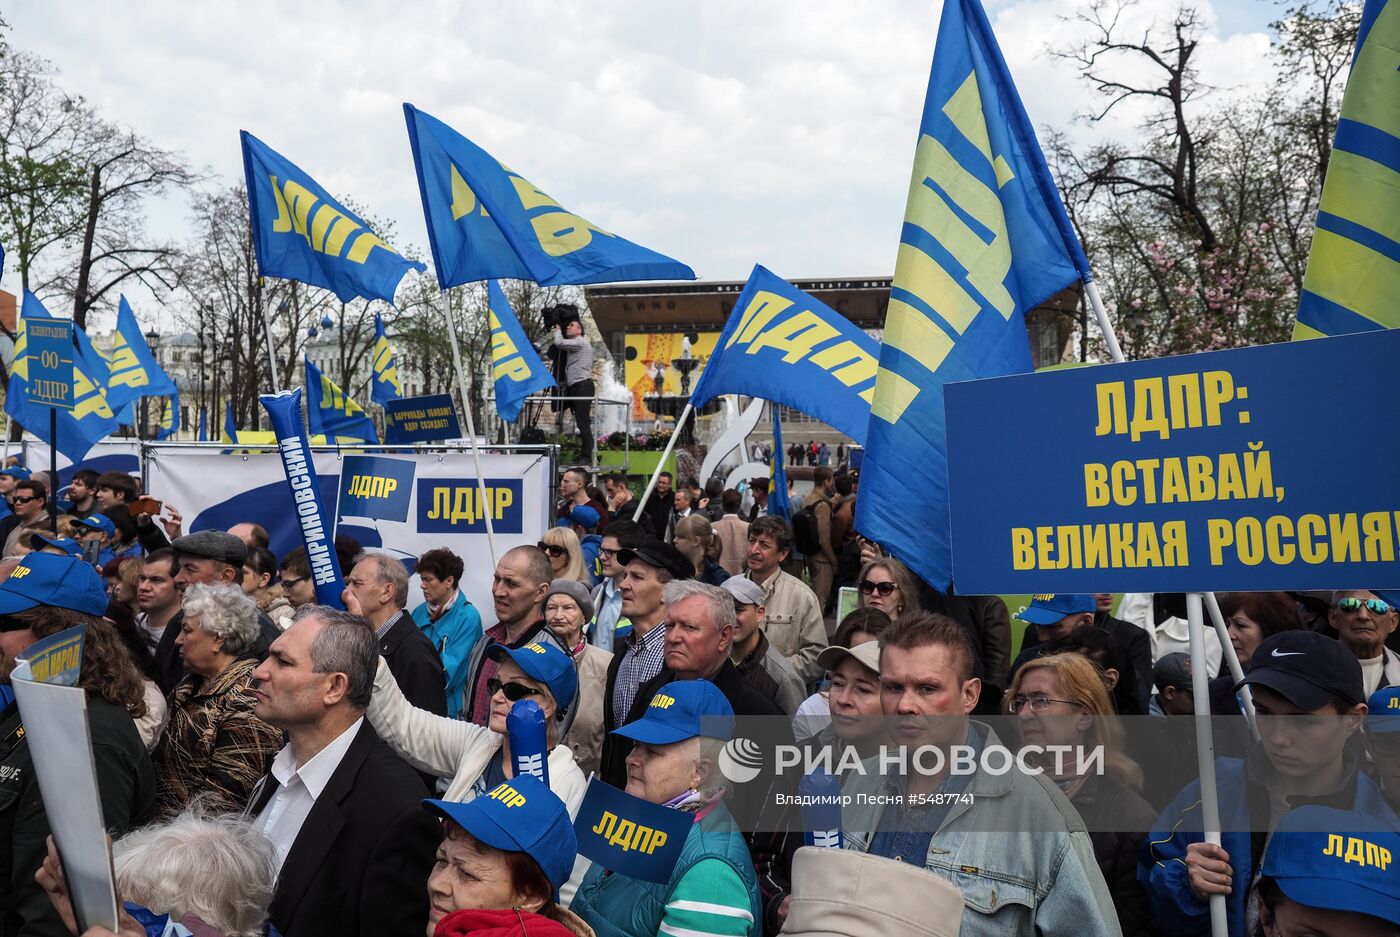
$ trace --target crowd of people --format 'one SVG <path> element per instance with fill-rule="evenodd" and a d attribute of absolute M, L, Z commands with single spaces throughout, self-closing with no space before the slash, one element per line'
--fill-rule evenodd
<path fill-rule="evenodd" d="M 1373 591 L 1229 594 L 1219 598 L 1244 681 L 1232 679 L 1220 644 L 1207 655 L 1222 838 L 1207 837 L 1196 760 L 1195 690 L 1177 596 L 1036 595 L 1013 615 L 1003 598 L 936 591 L 853 529 L 859 476 L 815 454 L 810 491 L 790 519 L 768 513 L 767 478 L 735 490 L 664 474 L 644 504 L 621 473 L 597 486 L 581 467 L 561 474 L 556 526 L 498 556 L 487 609 L 474 607 L 462 584 L 471 557 L 445 543 L 414 558 L 337 538 L 344 610 L 318 604 L 304 548 L 276 556 L 258 523 L 188 533 L 177 510 L 150 512 L 134 476 L 77 470 L 64 490 L 16 465 L 0 471 L 0 579 L 0 935 L 77 934 L 71 896 L 40 794 L 8 676 L 26 646 L 74 625 L 87 626 L 79 685 L 86 691 L 93 757 L 123 912 L 120 932 L 210 935 L 755 935 L 759 934 L 1208 935 L 1211 899 L 1223 895 L 1230 936 L 1400 935 L 1400 664 L 1397 610 Z M 574 826 L 591 782 L 693 817 L 669 873 L 645 878 L 583 856 Z M 775 751 L 817 754 L 841 797 L 836 851 L 798 795 L 818 772 L 785 772 Z M 548 784 L 517 770 L 508 720 L 524 700 L 543 715 Z M 727 743 L 753 737 L 764 726 L 763 770 L 735 777 Z M 938 752 L 934 770 L 890 769 L 890 752 Z M 995 770 L 995 751 L 1014 758 L 1014 770 Z M 1098 759 L 1061 759 L 1067 750 L 1099 752 Z M 842 586 L 855 607 L 839 615 Z"/>

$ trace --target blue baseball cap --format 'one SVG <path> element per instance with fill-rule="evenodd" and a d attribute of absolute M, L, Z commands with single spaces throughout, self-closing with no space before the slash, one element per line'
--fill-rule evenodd
<path fill-rule="evenodd" d="M 574 702 L 578 686 L 577 674 L 571 657 L 549 641 L 534 641 L 517 648 L 511 648 L 501 644 L 495 644 L 489 647 L 487 653 L 488 658 L 498 663 L 510 658 L 527 676 L 546 685 L 554 697 L 559 714 L 564 713 Z"/>
<path fill-rule="evenodd" d="M 1377 816 L 1308 804 L 1290 812 L 1281 819 L 1266 849 L 1260 874 L 1273 878 L 1289 900 L 1309 907 L 1369 915 L 1400 925 L 1400 891 L 1396 890 L 1394 863 L 1400 860 L 1400 830 Z"/>
<path fill-rule="evenodd" d="M 0 584 L 0 616 L 42 606 L 60 607 L 100 617 L 106 614 L 108 599 L 101 577 L 93 567 L 74 557 L 35 552 L 26 555 L 7 580 Z"/>
<path fill-rule="evenodd" d="M 108 535 L 115 535 L 116 531 L 115 525 L 111 518 L 102 513 L 97 513 L 85 518 L 74 521 L 74 526 L 81 526 L 94 531 L 99 531 Z"/>
<path fill-rule="evenodd" d="M 1368 712 L 1365 724 L 1368 733 L 1389 733 L 1400 732 L 1400 687 L 1388 687 L 1376 691 L 1368 700 Z"/>
<path fill-rule="evenodd" d="M 589 530 L 597 529 L 602 517 L 597 510 L 587 505 L 581 505 L 573 508 L 567 516 L 572 523 Z"/>
<path fill-rule="evenodd" d="M 648 744 L 669 744 L 700 736 L 729 740 L 733 733 L 734 710 L 722 692 L 709 680 L 684 680 L 666 684 L 659 689 L 640 718 L 615 730 L 613 734 Z"/>
<path fill-rule="evenodd" d="M 428 809 L 457 824 L 474 838 L 488 846 L 508 852 L 524 853 L 534 860 L 557 891 L 569 880 L 577 854 L 577 839 L 565 803 L 534 775 L 521 774 L 466 803 L 427 799 L 422 802 Z"/>
<path fill-rule="evenodd" d="M 1032 604 L 1019 612 L 1017 618 L 1035 625 L 1046 626 L 1053 625 L 1069 615 L 1096 612 L 1096 605 L 1092 595 L 1088 594 L 1034 594 Z"/>
<path fill-rule="evenodd" d="M 45 545 L 54 547 L 63 550 L 66 555 L 73 556 L 81 556 L 83 551 L 81 544 L 70 538 L 37 532 L 30 537 L 30 544 L 33 550 L 42 550 Z"/>
<path fill-rule="evenodd" d="M 0 475 L 10 476 L 22 480 L 28 480 L 31 476 L 31 471 L 21 466 L 11 466 L 0 470 Z"/>

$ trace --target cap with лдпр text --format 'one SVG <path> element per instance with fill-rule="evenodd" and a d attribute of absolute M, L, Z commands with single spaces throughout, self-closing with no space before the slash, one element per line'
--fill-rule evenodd
<path fill-rule="evenodd" d="M 1244 679 L 1233 687 L 1237 692 L 1241 686 L 1262 687 L 1281 695 L 1300 709 L 1310 712 L 1320 710 L 1336 699 L 1350 706 L 1364 702 L 1364 683 L 1360 663 L 1353 653 L 1339 642 L 1316 632 L 1290 629 L 1264 638 L 1251 656 L 1251 666 Z"/>
<path fill-rule="evenodd" d="M 0 475 L 7 476 L 21 480 L 27 480 L 31 478 L 31 471 L 21 466 L 11 466 L 0 470 Z"/>
<path fill-rule="evenodd" d="M 725 695 L 709 680 L 683 680 L 666 684 L 658 689 L 641 717 L 615 730 L 613 734 L 647 744 L 669 744 L 700 736 L 727 740 L 733 735 L 734 711 Z"/>
<path fill-rule="evenodd" d="M 616 559 L 619 566 L 626 566 L 636 560 L 652 567 L 665 570 L 677 579 L 690 579 L 695 577 L 695 566 L 681 551 L 671 544 L 656 540 L 650 540 L 644 542 L 634 549 L 623 549 L 618 551 Z"/>
<path fill-rule="evenodd" d="M 477 840 L 498 850 L 525 854 L 535 861 L 557 892 L 569 879 L 577 854 L 577 840 L 565 803 L 534 775 L 521 774 L 466 803 L 427 799 L 422 802 L 428 809 L 455 823 Z"/>
<path fill-rule="evenodd" d="M 563 715 L 572 705 L 577 694 L 577 674 L 571 657 L 552 643 L 536 640 L 515 649 L 499 643 L 491 645 L 487 650 L 487 658 L 499 664 L 509 659 L 530 678 L 546 685 L 554 698 L 557 710 L 556 718 Z"/>
<path fill-rule="evenodd" d="M 1377 690 L 1368 700 L 1368 711 L 1364 727 L 1368 733 L 1379 734 L 1400 733 L 1400 686 L 1393 686 Z"/>
<path fill-rule="evenodd" d="M 85 518 L 78 519 L 73 522 L 74 526 L 83 527 L 90 531 L 96 531 L 104 533 L 110 536 L 116 536 L 116 527 L 111 518 L 101 513 L 97 513 Z"/>
<path fill-rule="evenodd" d="M 176 554 L 214 560 L 239 568 L 245 564 L 247 557 L 247 546 L 242 540 L 226 532 L 217 530 L 205 530 L 176 538 L 170 545 Z"/>
<path fill-rule="evenodd" d="M 41 606 L 63 608 L 99 617 L 106 614 L 108 598 L 100 575 L 89 565 L 74 557 L 35 552 L 26 555 L 4 583 L 0 583 L 0 629 L 5 629 L 8 615 Z M 7 630 L 17 630 L 21 626 L 15 625 Z"/>
<path fill-rule="evenodd" d="M 1396 888 L 1397 874 L 1396 862 L 1400 860 L 1400 831 L 1394 826 L 1394 818 L 1385 819 L 1377 816 L 1316 805 L 1305 805 L 1283 815 L 1267 845 L 1259 874 L 1272 878 L 1286 897 L 1302 906 L 1367 915 L 1400 925 L 1400 889 Z"/>
<path fill-rule="evenodd" d="M 1019 612 L 1015 617 L 1035 625 L 1046 626 L 1055 624 L 1070 615 L 1096 612 L 1096 605 L 1091 594 L 1038 594 L 1033 596 L 1032 604 Z"/>

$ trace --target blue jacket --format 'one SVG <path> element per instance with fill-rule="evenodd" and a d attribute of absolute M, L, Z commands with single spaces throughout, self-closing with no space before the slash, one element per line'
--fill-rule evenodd
<path fill-rule="evenodd" d="M 1139 858 L 1138 877 L 1148 894 L 1152 914 L 1161 937 L 1203 937 L 1210 933 L 1208 902 L 1197 897 L 1190 887 L 1185 858 L 1190 843 L 1203 842 L 1199 779 L 1186 786 L 1160 816 L 1143 845 Z M 1232 891 L 1226 898 L 1229 937 L 1246 937 L 1246 899 L 1262 860 L 1262 848 L 1257 856 L 1250 809 L 1251 800 L 1267 805 L 1268 794 L 1261 783 L 1249 779 L 1244 758 L 1220 758 L 1215 762 L 1222 828 L 1222 848 L 1228 853 L 1233 873 Z M 1356 773 L 1354 803 L 1335 806 L 1397 821 L 1376 785 L 1362 772 Z"/>
<path fill-rule="evenodd" d="M 472 650 L 483 635 L 481 616 L 460 589 L 447 612 L 435 622 L 430 620 L 427 602 L 422 603 L 412 611 L 412 619 L 437 650 L 446 673 L 448 714 L 450 718 L 457 718 L 463 705 L 464 691 L 469 672 L 468 660 Z"/>
<path fill-rule="evenodd" d="M 591 586 L 596 586 L 601 580 L 601 572 L 599 564 L 599 553 L 601 546 L 601 534 L 587 534 L 580 538 L 580 544 L 582 549 L 584 570 L 590 577 Z"/>

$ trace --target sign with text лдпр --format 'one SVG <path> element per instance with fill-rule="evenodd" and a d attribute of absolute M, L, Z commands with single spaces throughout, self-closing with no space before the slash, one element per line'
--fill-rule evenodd
<path fill-rule="evenodd" d="M 1400 329 L 1341 337 L 951 384 L 946 395 L 954 586 L 960 594 L 1307 590 L 1400 587 L 1400 469 Z"/>

